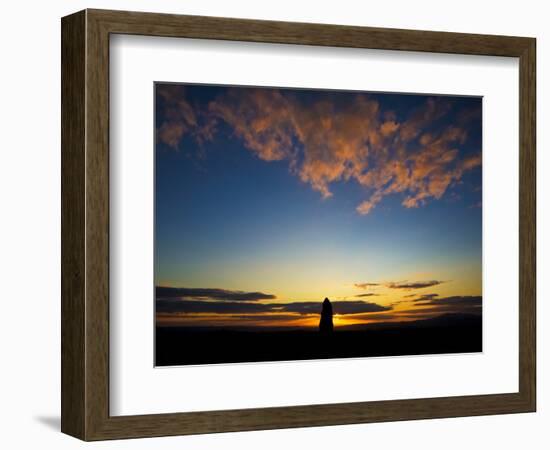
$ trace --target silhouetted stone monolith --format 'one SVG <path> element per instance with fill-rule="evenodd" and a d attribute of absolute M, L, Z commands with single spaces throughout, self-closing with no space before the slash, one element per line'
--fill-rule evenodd
<path fill-rule="evenodd" d="M 329 299 L 325 298 L 322 305 L 321 318 L 320 317 L 319 329 L 322 334 L 331 334 L 333 331 L 333 314 L 332 305 Z"/>

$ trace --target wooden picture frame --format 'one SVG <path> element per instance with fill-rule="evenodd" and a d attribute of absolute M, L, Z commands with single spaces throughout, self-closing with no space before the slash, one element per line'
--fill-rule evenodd
<path fill-rule="evenodd" d="M 99 10 L 87 10 L 62 18 L 62 409 L 61 426 L 63 432 L 84 440 L 99 440 L 344 424 L 526 412 L 536 411 L 536 357 L 535 308 L 536 290 L 535 111 L 535 39 L 528 38 L 344 26 Z M 519 148 L 520 168 L 519 240 L 520 246 L 519 271 L 519 389 L 516 393 L 280 407 L 253 409 L 128 416 L 109 416 L 109 38 L 110 34 L 125 34 L 358 48 L 515 57 L 519 58 L 520 100 L 519 104 L 520 130 Z"/>

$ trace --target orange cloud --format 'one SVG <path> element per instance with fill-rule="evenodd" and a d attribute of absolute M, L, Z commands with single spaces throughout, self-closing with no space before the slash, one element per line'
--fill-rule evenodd
<path fill-rule="evenodd" d="M 182 85 L 163 85 L 157 86 L 157 95 L 163 99 L 164 105 L 163 113 L 164 115 L 164 120 L 157 130 L 157 138 L 167 145 L 176 149 L 183 135 L 194 130 L 198 127 L 197 116 L 192 106 L 184 98 L 185 91 Z"/>
<path fill-rule="evenodd" d="M 293 146 L 292 139 L 292 107 L 288 99 L 276 90 L 237 90 L 233 89 L 222 99 L 210 103 L 208 110 L 212 120 L 222 120 L 231 126 L 235 135 L 243 140 L 246 147 L 254 152 L 257 156 L 266 161 L 274 161 L 291 158 Z"/>
<path fill-rule="evenodd" d="M 381 132 L 383 136 L 388 136 L 396 132 L 399 127 L 398 123 L 392 120 L 382 123 L 382 124 L 380 128 L 380 132 Z"/>
<path fill-rule="evenodd" d="M 440 199 L 453 184 L 460 181 L 463 175 L 481 164 L 481 153 L 461 159 L 458 148 L 467 138 L 466 130 L 458 124 L 434 130 L 434 123 L 450 112 L 450 104 L 439 98 L 430 98 L 400 123 L 393 111 L 381 111 L 379 103 L 367 95 L 357 94 L 344 104 L 340 104 L 329 96 L 322 100 L 305 105 L 291 92 L 274 89 L 251 89 L 233 88 L 211 102 L 205 110 L 197 113 L 189 109 L 189 104 L 176 95 L 178 100 L 170 101 L 170 90 L 160 93 L 167 102 L 166 120 L 158 129 L 159 139 L 173 148 L 185 133 L 194 134 L 199 141 L 213 138 L 218 123 L 225 123 L 252 153 L 263 161 L 287 161 L 291 172 L 326 199 L 332 196 L 331 183 L 353 180 L 365 188 L 368 197 L 355 208 L 360 215 L 369 214 L 387 195 L 399 194 L 403 195 L 402 205 L 407 208 L 417 208 L 432 199 Z M 200 125 L 196 115 L 201 115 Z"/>

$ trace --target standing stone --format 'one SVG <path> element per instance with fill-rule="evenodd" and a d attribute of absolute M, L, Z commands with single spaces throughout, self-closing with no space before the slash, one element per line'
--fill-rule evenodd
<path fill-rule="evenodd" d="M 333 314 L 332 305 L 329 299 L 325 298 L 324 302 L 323 300 L 321 315 L 319 326 L 319 331 L 323 334 L 329 334 L 333 332 Z"/>

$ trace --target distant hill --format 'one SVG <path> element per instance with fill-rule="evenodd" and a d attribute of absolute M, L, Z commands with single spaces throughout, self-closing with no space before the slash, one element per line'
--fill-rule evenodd
<path fill-rule="evenodd" d="M 389 322 L 384 322 L 343 326 L 338 327 L 337 329 L 342 330 L 380 329 L 414 328 L 425 327 L 449 327 L 480 326 L 482 322 L 482 318 L 481 315 L 471 314 L 447 313 L 436 317 L 411 321 Z"/>
<path fill-rule="evenodd" d="M 335 327 L 334 332 L 329 336 L 321 334 L 316 327 L 298 328 L 220 327 L 157 327 L 155 338 L 155 360 L 157 366 L 197 364 L 301 360 L 335 358 L 389 356 L 417 355 L 451 353 L 470 353 L 482 351 L 482 320 L 480 315 L 460 314 L 445 314 L 437 317 L 408 322 L 389 322 Z"/>

